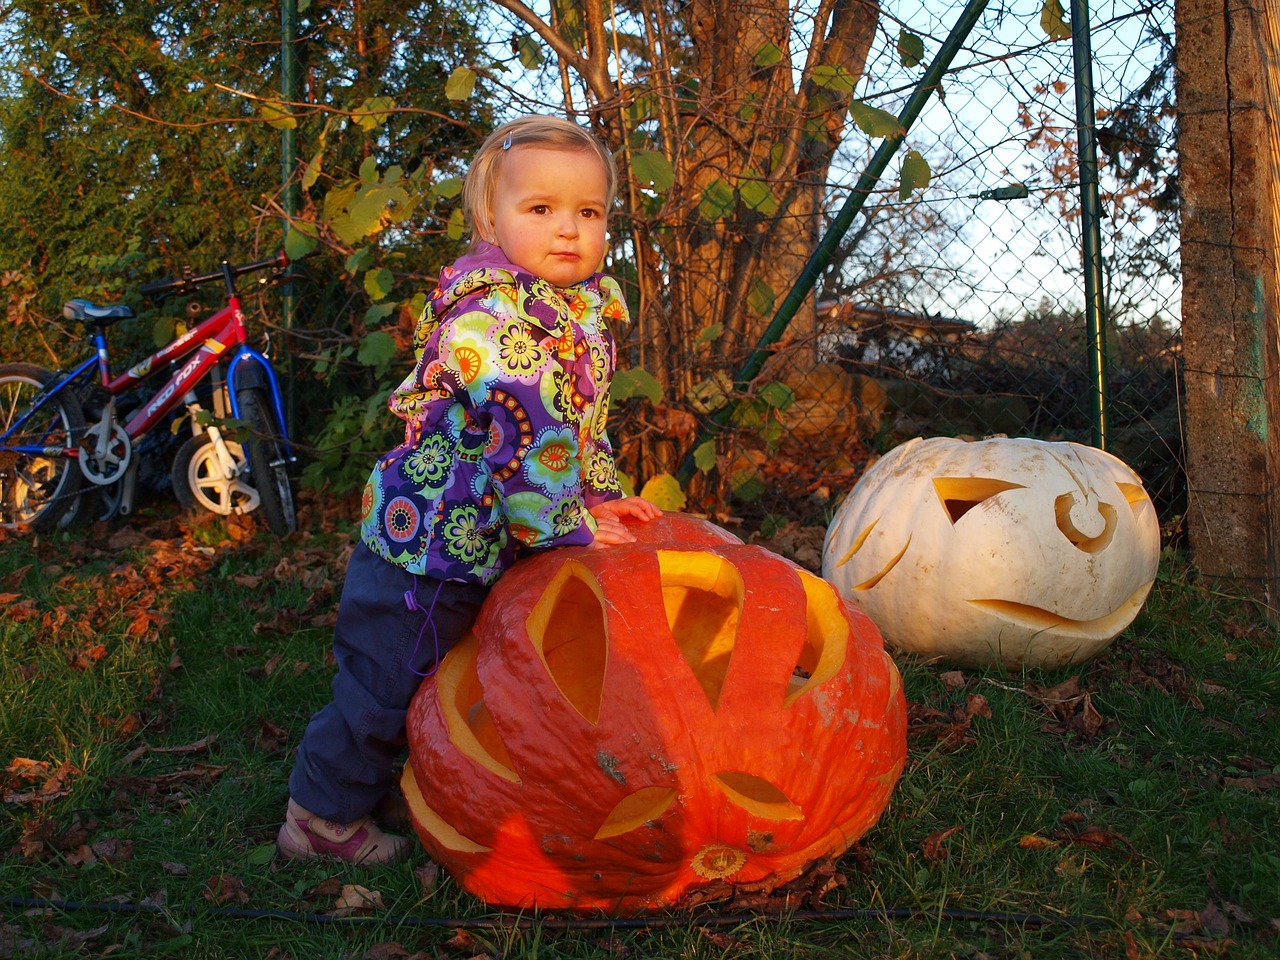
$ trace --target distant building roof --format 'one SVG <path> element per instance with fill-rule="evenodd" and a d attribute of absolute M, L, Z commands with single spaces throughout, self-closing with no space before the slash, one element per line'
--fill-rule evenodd
<path fill-rule="evenodd" d="M 857 304 L 831 300 L 818 303 L 817 310 L 821 317 L 842 322 L 853 328 L 866 327 L 886 327 L 919 339 L 955 337 L 978 329 L 974 323 L 956 318 L 923 314 L 872 304 Z"/>

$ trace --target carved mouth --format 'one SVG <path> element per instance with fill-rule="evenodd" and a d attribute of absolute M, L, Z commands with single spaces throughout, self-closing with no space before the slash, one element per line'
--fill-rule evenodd
<path fill-rule="evenodd" d="M 1085 620 L 1073 619 L 1045 609 L 1026 604 L 1000 599 L 970 599 L 966 601 L 1006 620 L 1036 630 L 1051 630 L 1060 635 L 1087 638 L 1116 634 L 1131 622 L 1141 607 L 1154 581 L 1147 581 L 1115 610 L 1099 618 Z"/>

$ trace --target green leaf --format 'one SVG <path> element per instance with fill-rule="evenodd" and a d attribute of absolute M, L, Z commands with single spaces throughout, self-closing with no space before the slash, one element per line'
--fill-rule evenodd
<path fill-rule="evenodd" d="M 394 284 L 394 276 L 391 271 L 383 267 L 379 267 L 366 273 L 364 280 L 364 289 L 374 301 L 382 300 L 389 294 Z"/>
<path fill-rule="evenodd" d="M 351 227 L 357 238 L 367 237 L 379 231 L 386 208 L 386 199 L 385 192 L 378 188 L 362 190 L 348 209 Z"/>
<path fill-rule="evenodd" d="M 370 155 L 363 160 L 359 169 L 359 178 L 362 183 L 367 185 L 380 183 L 380 179 L 376 157 Z"/>
<path fill-rule="evenodd" d="M 374 254 L 374 248 L 366 246 L 355 251 L 348 256 L 344 263 L 344 269 L 349 273 L 354 275 L 364 268 L 372 258 Z"/>
<path fill-rule="evenodd" d="M 763 387 L 760 391 L 760 397 L 769 407 L 781 411 L 788 409 L 794 403 L 795 397 L 794 390 L 782 382 L 771 382 Z"/>
<path fill-rule="evenodd" d="M 394 101 L 391 97 L 381 96 L 366 99 L 359 109 L 354 113 L 352 118 L 357 125 L 366 131 L 371 131 L 382 125 L 394 107 Z"/>
<path fill-rule="evenodd" d="M 285 253 L 290 261 L 300 260 L 314 250 L 318 243 L 315 237 L 303 231 L 295 225 L 291 225 L 288 229 L 285 237 L 284 246 Z"/>
<path fill-rule="evenodd" d="M 389 364 L 396 354 L 395 340 L 388 333 L 381 331 L 375 331 L 368 334 L 361 340 L 357 360 L 363 365 L 373 367 L 381 367 Z"/>
<path fill-rule="evenodd" d="M 323 217 L 327 220 L 331 220 L 343 213 L 358 193 L 359 185 L 353 182 L 348 182 L 327 191 L 323 200 Z"/>
<path fill-rule="evenodd" d="M 174 317 L 161 316 L 154 321 L 152 329 L 152 339 L 155 347 L 161 347 L 169 343 L 174 337 L 175 333 L 176 321 Z"/>
<path fill-rule="evenodd" d="M 706 326 L 700 331 L 695 340 L 695 345 L 699 345 L 713 342 L 721 337 L 724 332 L 724 325 L 720 322 L 715 322 Z"/>
<path fill-rule="evenodd" d="M 1065 17 L 1064 9 L 1060 0 L 1044 0 L 1040 16 L 1040 26 L 1050 40 L 1057 41 L 1071 37 L 1071 28 Z"/>
<path fill-rule="evenodd" d="M 635 367 L 616 371 L 611 384 L 611 398 L 617 401 L 623 401 L 638 396 L 649 400 L 655 404 L 661 403 L 663 396 L 662 386 L 651 373 L 643 368 Z"/>
<path fill-rule="evenodd" d="M 333 233 L 342 243 L 350 245 L 359 242 L 366 234 L 357 231 L 351 217 L 348 213 L 344 212 L 329 219 L 329 226 Z"/>
<path fill-rule="evenodd" d="M 811 76 L 812 82 L 816 85 L 842 95 L 852 95 L 857 83 L 857 78 L 853 73 L 843 66 L 819 65 L 813 69 Z"/>
<path fill-rule="evenodd" d="M 253 866 L 264 866 L 271 863 L 276 854 L 275 843 L 267 843 L 265 844 L 260 844 L 249 851 L 245 858 L 246 863 Z"/>
<path fill-rule="evenodd" d="M 517 44 L 517 50 L 520 61 L 524 68 L 530 70 L 535 69 L 543 64 L 545 57 L 541 42 L 534 33 L 525 33 L 519 40 Z"/>
<path fill-rule="evenodd" d="M 730 216 L 733 212 L 736 204 L 734 191 L 731 185 L 721 178 L 717 177 L 704 188 L 699 205 L 699 213 L 705 220 L 714 221 Z"/>
<path fill-rule="evenodd" d="M 259 112 L 270 125 L 277 129 L 295 129 L 297 125 L 296 118 L 283 105 L 269 102 L 259 104 Z"/>
<path fill-rule="evenodd" d="M 754 179 L 744 181 L 739 189 L 743 202 L 748 208 L 768 216 L 773 215 L 779 208 L 780 204 L 768 183 L 762 180 Z"/>
<path fill-rule="evenodd" d="M 761 522 L 760 531 L 762 536 L 767 537 L 772 537 L 787 527 L 790 522 L 789 518 L 784 515 L 769 513 L 764 516 Z"/>
<path fill-rule="evenodd" d="M 921 37 L 903 27 L 900 30 L 897 43 L 897 50 L 902 66 L 910 68 L 920 65 L 924 58 L 924 42 Z"/>
<path fill-rule="evenodd" d="M 431 185 L 431 190 L 432 194 L 438 197 L 448 199 L 456 196 L 462 191 L 464 180 L 459 177 L 449 177 Z"/>
<path fill-rule="evenodd" d="M 399 305 L 394 302 L 387 302 L 375 304 L 369 307 L 364 316 L 365 324 L 371 326 L 377 326 L 389 316 L 395 312 Z"/>
<path fill-rule="evenodd" d="M 630 477 L 625 472 L 618 470 L 617 476 L 623 495 L 628 497 L 635 496 L 635 492 L 634 483 Z"/>
<path fill-rule="evenodd" d="M 309 190 L 315 183 L 320 175 L 323 159 L 323 149 L 319 149 L 308 162 L 301 178 L 301 189 L 304 191 Z"/>
<path fill-rule="evenodd" d="M 901 168 L 899 194 L 900 201 L 904 201 L 910 197 L 916 189 L 922 190 L 929 185 L 931 178 L 931 169 L 928 163 L 920 153 L 914 150 L 909 150 L 904 157 Z"/>
<path fill-rule="evenodd" d="M 644 485 L 639 495 L 665 511 L 680 511 L 686 506 L 687 499 L 677 479 L 668 473 L 661 473 L 650 478 Z"/>
<path fill-rule="evenodd" d="M 715 440 L 707 440 L 694 449 L 693 456 L 695 466 L 704 473 L 708 472 L 716 466 Z"/>
<path fill-rule="evenodd" d="M 445 85 L 445 95 L 448 99 L 459 101 L 468 99 L 473 95 L 476 81 L 476 72 L 469 67 L 461 66 L 453 70 Z"/>
<path fill-rule="evenodd" d="M 777 45 L 770 41 L 766 41 L 757 51 L 754 58 L 755 65 L 759 67 L 767 67 L 775 65 L 782 61 L 784 57 L 784 53 Z"/>
<path fill-rule="evenodd" d="M 855 100 L 849 104 L 850 115 L 856 124 L 863 132 L 872 137 L 880 137 L 884 138 L 902 136 L 904 131 L 897 118 L 886 111 Z"/>
<path fill-rule="evenodd" d="M 757 470 L 749 469 L 738 472 L 730 481 L 733 496 L 737 499 L 744 502 L 752 502 L 761 498 L 768 490 Z"/>
<path fill-rule="evenodd" d="M 462 239 L 466 231 L 466 227 L 464 215 L 460 209 L 454 209 L 451 214 L 448 222 L 446 231 L 449 238 L 456 241 Z"/>
<path fill-rule="evenodd" d="M 687 399 L 697 413 L 709 414 L 725 406 L 733 389 L 733 383 L 729 375 L 723 371 L 718 371 L 710 377 L 696 384 L 690 389 Z"/>
<path fill-rule="evenodd" d="M 651 187 L 659 193 L 664 193 L 674 184 L 674 169 L 665 155 L 658 151 L 648 150 L 634 151 L 631 160 L 631 169 L 633 174 L 640 183 Z"/>
<path fill-rule="evenodd" d="M 751 282 L 747 295 L 747 305 L 758 316 L 763 317 L 772 315 L 776 299 L 776 295 L 772 287 L 761 278 L 755 277 Z"/>

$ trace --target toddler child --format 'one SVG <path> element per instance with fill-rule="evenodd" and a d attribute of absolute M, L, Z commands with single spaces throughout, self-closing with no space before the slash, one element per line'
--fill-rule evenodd
<path fill-rule="evenodd" d="M 381 830 L 370 814 L 393 786 L 394 766 L 404 747 L 406 709 L 420 682 L 470 627 L 490 587 L 524 549 L 566 545 L 593 546 L 634 541 L 621 518 L 648 521 L 661 511 L 639 497 L 622 498 L 605 426 L 616 347 L 608 325 L 628 319 L 617 282 L 598 273 L 605 253 L 607 220 L 616 192 L 616 171 L 608 148 L 584 129 L 563 119 L 530 115 L 501 126 L 481 146 L 466 177 L 462 201 L 472 232 L 471 250 L 443 272 L 414 333 L 416 367 L 390 398 L 389 408 L 406 422 L 406 441 L 379 458 L 363 493 L 361 536 L 348 567 L 332 646 L 337 663 L 331 702 L 312 717 L 298 750 L 286 818 L 276 840 L 284 857 L 384 864 L 402 858 L 410 840 Z"/>

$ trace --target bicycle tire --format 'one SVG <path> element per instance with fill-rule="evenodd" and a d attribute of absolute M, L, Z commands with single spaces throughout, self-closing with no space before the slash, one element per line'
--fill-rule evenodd
<path fill-rule="evenodd" d="M 70 458 L 0 453 L 0 527 L 28 526 L 40 532 L 75 526 L 83 520 L 91 498 L 84 495 L 85 480 L 76 461 Z M 79 442 L 85 430 L 84 414 L 79 401 L 71 391 L 62 391 L 15 440 L 50 447 Z M 0 364 L 0 429 L 8 429 L 31 404 L 36 395 L 57 377 L 47 369 L 28 363 Z"/>
<path fill-rule="evenodd" d="M 260 496 L 246 482 L 241 472 L 230 481 L 222 477 L 213 441 L 207 433 L 188 438 L 175 456 L 171 472 L 171 481 L 174 494 L 180 506 L 189 511 L 197 508 L 221 516 L 251 512 L 260 505 Z M 241 444 L 230 440 L 225 440 L 228 450 L 239 469 L 243 470 L 245 459 Z"/>
<path fill-rule="evenodd" d="M 245 444 L 250 463 L 251 478 L 260 498 L 260 507 L 270 529 L 275 535 L 282 537 L 297 529 L 296 510 L 291 481 L 288 474 L 288 448 L 276 417 L 275 408 L 266 392 L 256 387 L 245 387 L 236 391 L 240 419 L 248 426 L 249 434 Z"/>

